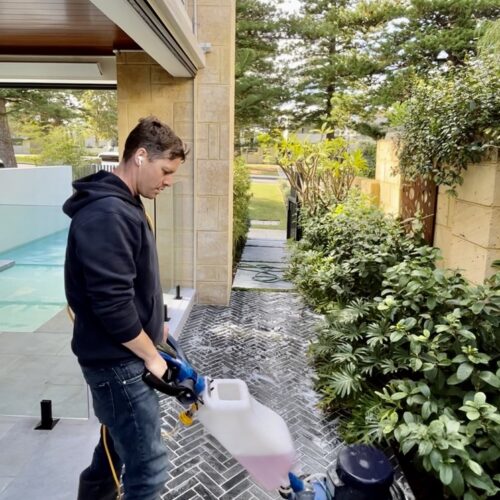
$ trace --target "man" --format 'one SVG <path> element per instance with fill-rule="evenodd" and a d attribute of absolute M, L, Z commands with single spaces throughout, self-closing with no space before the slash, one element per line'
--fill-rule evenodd
<path fill-rule="evenodd" d="M 141 120 L 128 136 L 121 161 L 113 173 L 102 171 L 74 182 L 75 193 L 64 203 L 63 211 L 72 218 L 68 239 L 65 266 L 65 286 L 68 303 L 75 315 L 72 347 L 91 391 L 95 414 L 103 426 L 100 440 L 94 452 L 92 463 L 80 476 L 78 500 L 110 500 L 116 498 L 115 483 L 124 464 L 123 484 L 125 500 L 156 500 L 166 479 L 167 456 L 161 437 L 159 404 L 156 392 L 141 380 L 145 368 L 161 379 L 168 367 L 154 346 L 164 340 L 163 305 L 155 240 L 139 196 L 153 199 L 166 187 L 171 186 L 173 176 L 187 155 L 183 143 L 168 126 L 152 116 Z"/>

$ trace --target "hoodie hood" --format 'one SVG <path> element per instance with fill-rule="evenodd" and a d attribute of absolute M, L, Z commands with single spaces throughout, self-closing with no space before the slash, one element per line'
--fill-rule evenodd
<path fill-rule="evenodd" d="M 63 205 L 63 212 L 71 218 L 81 209 L 91 203 L 97 200 L 108 197 L 116 197 L 128 202 L 135 206 L 142 207 L 140 199 L 133 196 L 128 187 L 119 177 L 111 173 L 104 171 L 81 178 L 73 183 L 74 193 Z"/>

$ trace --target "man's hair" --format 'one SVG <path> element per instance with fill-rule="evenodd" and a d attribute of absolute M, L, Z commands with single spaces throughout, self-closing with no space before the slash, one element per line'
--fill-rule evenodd
<path fill-rule="evenodd" d="M 179 158 L 183 161 L 188 153 L 184 144 L 180 138 L 176 135 L 170 127 L 162 122 L 154 116 L 150 116 L 145 118 L 141 118 L 138 124 L 129 134 L 126 140 L 123 156 L 124 161 L 128 161 L 138 149 L 142 147 L 147 151 L 148 159 L 153 160 L 159 158 L 167 158 L 171 160 Z"/>

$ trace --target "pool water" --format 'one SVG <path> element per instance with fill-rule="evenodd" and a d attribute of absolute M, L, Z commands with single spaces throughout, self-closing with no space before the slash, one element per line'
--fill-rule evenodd
<path fill-rule="evenodd" d="M 43 238 L 1 253 L 0 260 L 15 260 L 14 266 L 0 272 L 0 332 L 33 332 L 59 312 L 66 304 L 64 289 L 64 275 L 63 268 L 68 230 L 64 230 Z"/>

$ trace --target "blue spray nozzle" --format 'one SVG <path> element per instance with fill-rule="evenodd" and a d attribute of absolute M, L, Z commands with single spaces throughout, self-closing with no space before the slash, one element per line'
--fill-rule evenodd
<path fill-rule="evenodd" d="M 291 489 L 296 493 L 304 490 L 304 482 L 296 475 L 289 471 L 288 475 Z"/>

